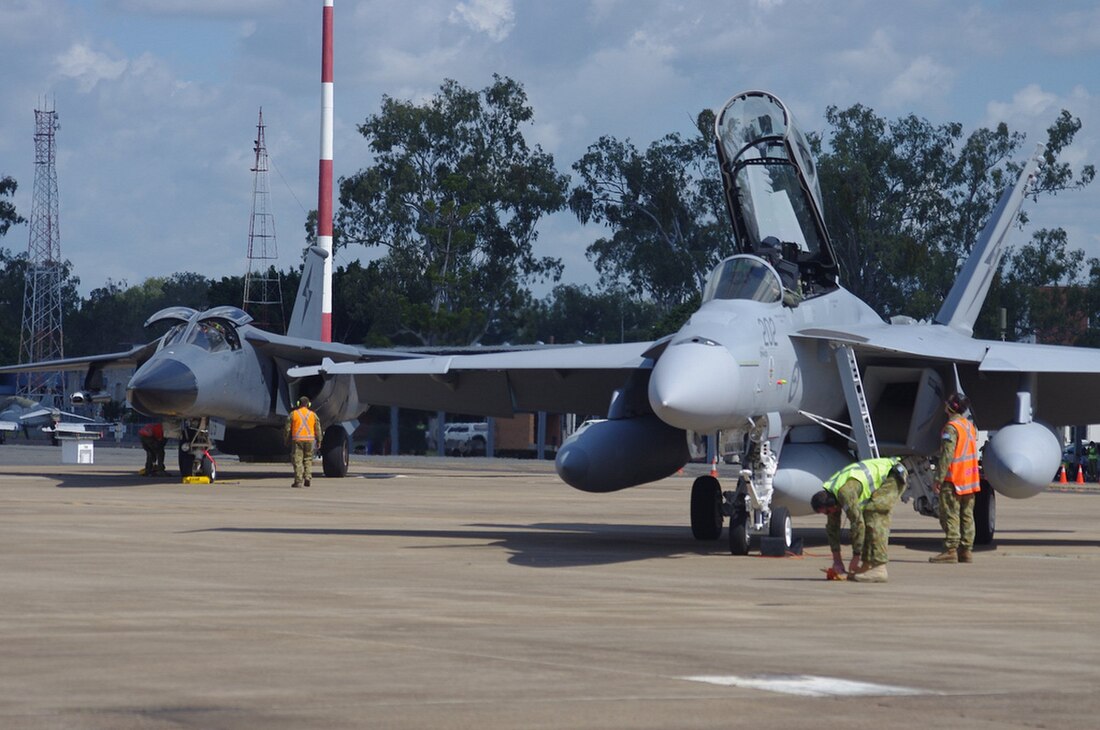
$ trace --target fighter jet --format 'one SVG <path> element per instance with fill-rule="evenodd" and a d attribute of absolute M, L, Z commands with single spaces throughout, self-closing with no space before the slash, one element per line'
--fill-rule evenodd
<path fill-rule="evenodd" d="M 321 454 L 325 476 L 345 476 L 349 458 L 349 436 L 363 408 L 350 380 L 324 382 L 321 378 L 287 380 L 285 373 L 290 366 L 320 363 L 322 357 L 337 361 L 410 355 L 321 341 L 321 286 L 326 252 L 317 246 L 309 250 L 287 336 L 271 333 L 251 325 L 252 317 L 234 306 L 220 306 L 201 312 L 182 306 L 166 308 L 150 316 L 144 325 L 171 324 L 163 336 L 123 352 L 0 368 L 0 373 L 87 369 L 82 390 L 70 396 L 74 404 L 106 401 L 111 397 L 104 389 L 104 369 L 122 367 L 137 367 L 127 386 L 127 397 L 134 410 L 167 423 L 166 433 L 180 439 L 179 466 L 185 477 L 199 471 L 212 478 L 215 474 L 210 448 L 251 460 L 282 458 L 288 451 L 283 439 L 284 420 L 299 396 L 308 396 L 324 427 Z"/>
<path fill-rule="evenodd" d="M 288 376 L 322 380 L 370 403 L 494 416 L 537 411 L 607 415 L 589 422 L 566 441 L 555 457 L 557 473 L 571 486 L 587 492 L 611 492 L 673 475 L 689 459 L 688 435 L 721 433 L 744 445 L 737 481 L 724 490 L 717 477 L 696 478 L 690 496 L 690 528 L 699 540 L 718 540 L 728 517 L 730 552 L 745 554 L 754 535 L 778 537 L 792 544 L 792 515 L 811 514 L 810 499 L 826 478 L 853 459 L 901 454 L 913 468 L 906 497 L 923 514 L 935 513 L 928 462 L 938 447 L 946 394 L 959 389 L 970 395 L 977 426 L 991 433 L 983 454 L 983 487 L 976 511 L 980 542 L 991 541 L 995 527 L 995 491 L 1012 498 L 1030 497 L 1047 487 L 1059 465 L 1060 447 L 1053 426 L 1097 421 L 1100 411 L 1100 350 L 976 340 L 972 328 L 1005 249 L 1005 240 L 1038 165 L 1039 151 L 1027 162 L 1016 184 L 1005 191 L 935 320 L 921 323 L 900 317 L 889 323 L 838 283 L 838 264 L 826 229 L 814 159 L 788 108 L 771 93 L 751 91 L 732 96 L 716 119 L 716 140 L 729 214 L 740 252 L 720 262 L 708 276 L 700 308 L 679 331 L 656 341 L 616 345 L 568 346 L 534 351 L 367 363 L 326 359 L 319 365 L 289 368 Z"/>
<path fill-rule="evenodd" d="M 0 399 L 0 444 L 5 442 L 4 432 L 12 432 L 47 426 L 53 431 L 85 432 L 89 429 L 106 427 L 108 424 L 97 422 L 92 418 L 53 407 L 47 403 L 19 396 L 7 396 Z"/>

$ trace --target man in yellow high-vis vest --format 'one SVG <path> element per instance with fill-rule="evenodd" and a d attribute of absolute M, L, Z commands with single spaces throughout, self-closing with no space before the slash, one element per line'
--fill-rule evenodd
<path fill-rule="evenodd" d="M 288 415 L 285 430 L 285 439 L 291 449 L 291 459 L 294 470 L 293 488 L 310 487 L 313 456 L 314 450 L 320 447 L 321 428 L 317 414 L 310 409 L 310 399 L 303 396 L 297 400 L 298 407 Z"/>
<path fill-rule="evenodd" d="M 858 582 L 886 582 L 888 578 L 886 567 L 888 560 L 887 550 L 892 510 L 905 488 L 907 473 L 899 457 L 867 459 L 853 463 L 833 475 L 824 484 L 822 490 L 813 496 L 810 504 L 816 513 L 827 515 L 826 534 L 833 556 L 832 570 L 839 574 L 846 572 L 840 550 L 841 513 L 848 517 L 853 555 L 848 567 L 851 580 Z"/>
<path fill-rule="evenodd" d="M 981 488 L 977 446 L 977 434 L 974 424 L 966 415 L 970 407 L 969 397 L 956 392 L 947 398 L 945 405 L 948 421 L 943 430 L 940 453 L 932 489 L 939 495 L 939 519 L 945 535 L 943 552 L 928 559 L 933 563 L 972 563 L 972 551 L 976 532 L 974 518 L 975 499 Z"/>

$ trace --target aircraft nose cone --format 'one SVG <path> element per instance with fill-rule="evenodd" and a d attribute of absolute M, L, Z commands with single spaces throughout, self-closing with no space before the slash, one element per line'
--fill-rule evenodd
<path fill-rule="evenodd" d="M 196 378 L 191 369 L 181 362 L 173 359 L 159 359 L 148 363 L 137 371 L 129 383 L 128 393 L 131 404 L 138 411 L 151 416 L 169 415 L 174 416 L 186 415 L 187 410 L 195 404 L 197 393 Z"/>
<path fill-rule="evenodd" d="M 740 382 L 739 366 L 726 347 L 708 342 L 687 342 L 669 346 L 654 366 L 649 383 L 649 402 L 655 413 L 662 421 L 676 427 L 699 432 L 708 432 L 731 426 L 742 419 L 738 417 L 738 398 Z"/>

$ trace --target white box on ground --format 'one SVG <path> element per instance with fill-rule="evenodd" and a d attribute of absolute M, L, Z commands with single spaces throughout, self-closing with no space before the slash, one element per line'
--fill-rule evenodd
<path fill-rule="evenodd" d="M 63 439 L 61 444 L 62 454 L 62 464 L 94 464 L 94 443 L 90 441 L 82 441 L 74 439 Z"/>

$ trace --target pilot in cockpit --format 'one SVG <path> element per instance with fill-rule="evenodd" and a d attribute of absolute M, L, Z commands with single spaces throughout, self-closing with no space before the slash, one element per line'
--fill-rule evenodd
<path fill-rule="evenodd" d="M 783 297 L 783 303 L 791 307 L 797 306 L 803 297 L 798 265 L 796 262 L 786 260 L 783 255 L 783 245 L 776 236 L 767 236 L 758 243 L 757 251 L 758 255 L 770 263 L 779 275 L 784 290 Z"/>

